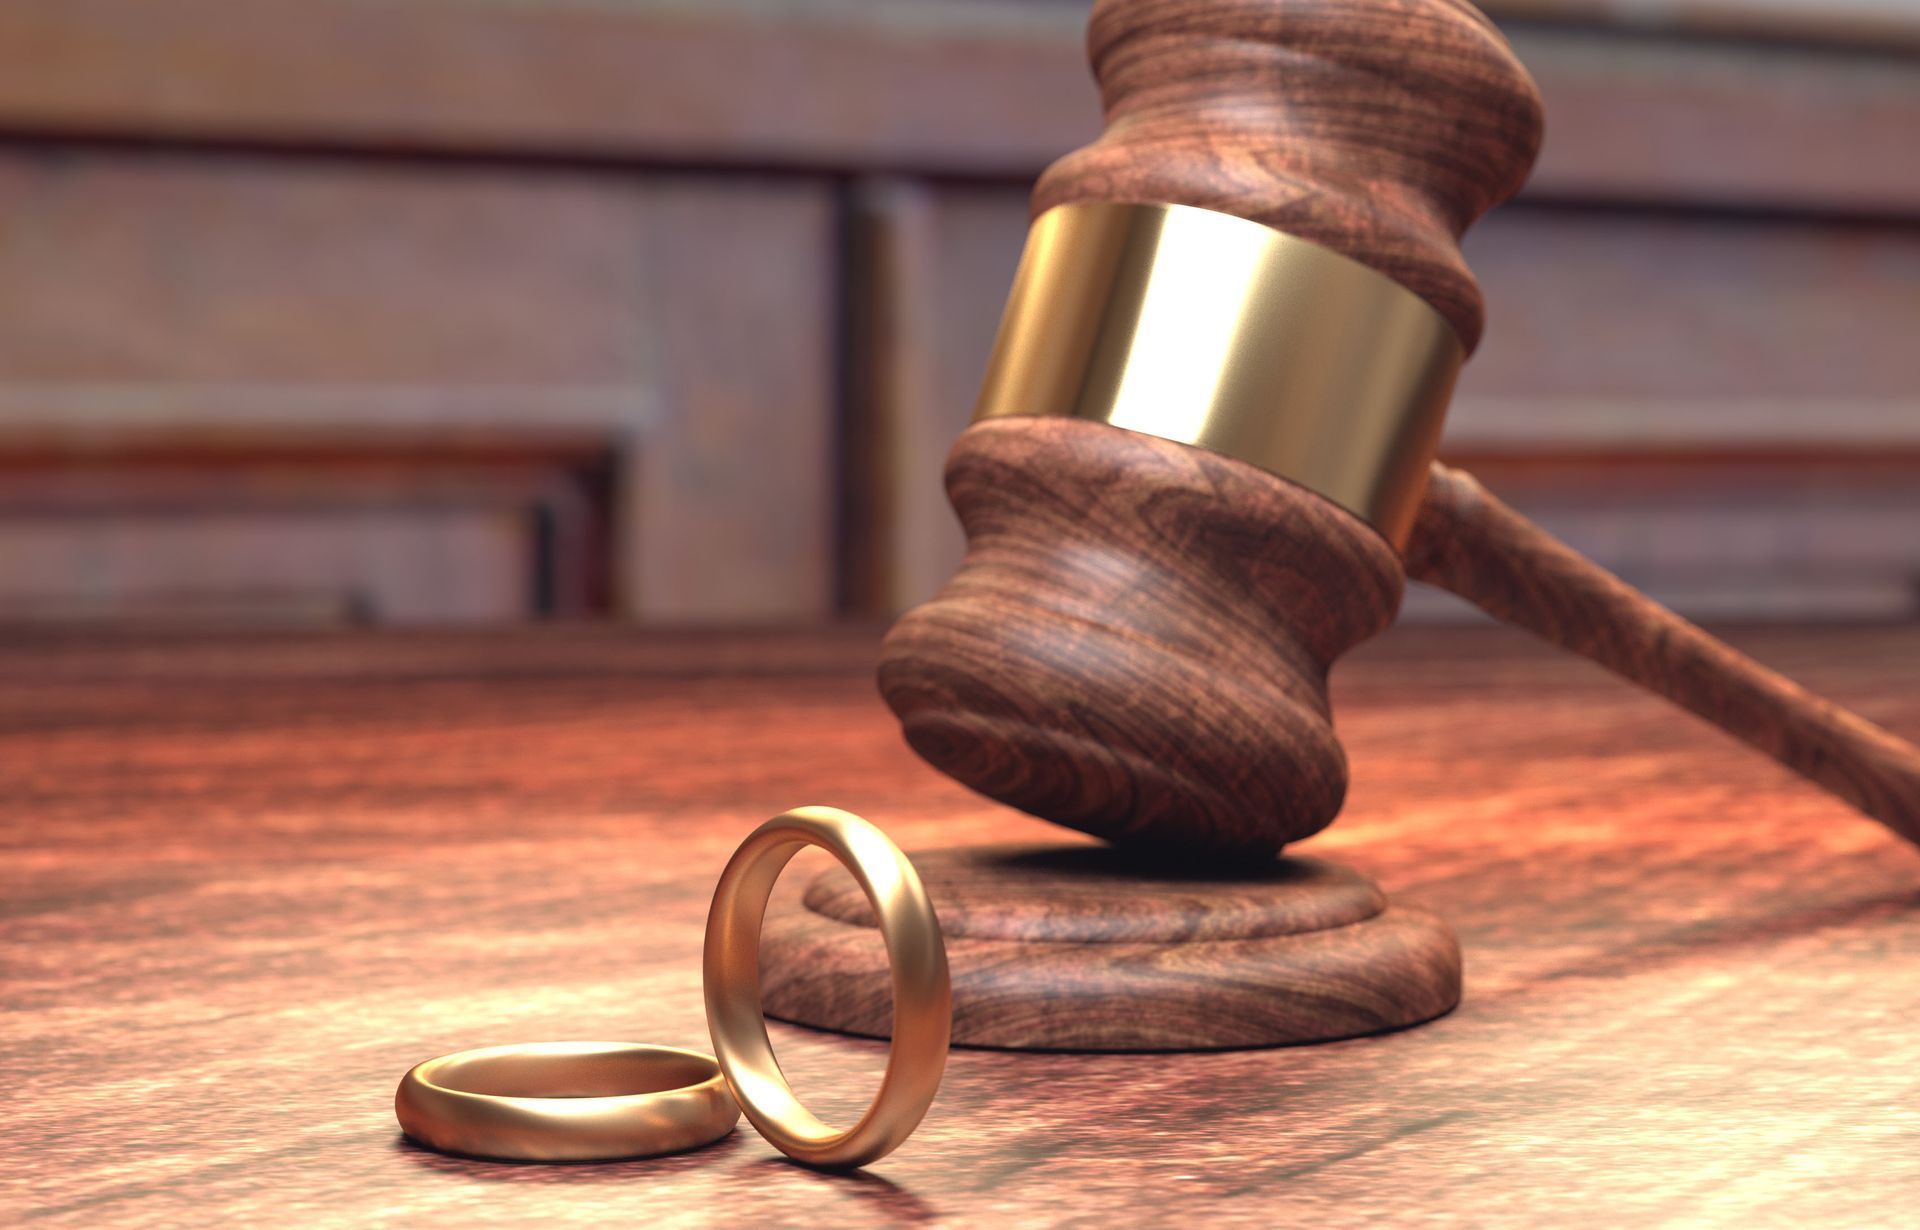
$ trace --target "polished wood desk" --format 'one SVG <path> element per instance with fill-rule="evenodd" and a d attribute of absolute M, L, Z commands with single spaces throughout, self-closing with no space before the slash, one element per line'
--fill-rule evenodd
<path fill-rule="evenodd" d="M 1450 1018 L 1401 1034 L 1309 1048 L 1174 1056 L 955 1054 L 933 1113 L 906 1147 L 858 1177 L 825 1176 L 790 1165 L 747 1128 L 701 1154 L 622 1164 L 549 1168 L 450 1160 L 402 1141 L 389 1103 L 410 1063 L 468 1045 L 541 1039 L 624 1038 L 705 1047 L 698 961 L 706 899 L 725 856 L 754 823 L 792 804 L 827 801 L 868 814 L 909 848 L 1051 835 L 950 785 L 906 752 L 869 682 L 872 632 L 674 636 L 562 629 L 511 635 L 8 641 L 0 651 L 0 1089 L 0 1222 L 86 1226 L 336 1226 L 1370 1225 L 1450 1218 L 1466 1225 L 1912 1224 L 1920 1181 L 1920 856 L 1770 764 L 1598 673 L 1497 629 L 1399 630 L 1338 669 L 1334 694 L 1357 782 L 1344 819 L 1305 849 L 1349 861 L 1456 924 L 1467 955 L 1466 1001 Z M 1896 730 L 1920 734 L 1920 629 L 1749 634 L 1735 640 Z M 775 1038 L 799 1091 L 830 1118 L 858 1111 L 883 1061 L 880 1045 L 776 1025 Z"/>

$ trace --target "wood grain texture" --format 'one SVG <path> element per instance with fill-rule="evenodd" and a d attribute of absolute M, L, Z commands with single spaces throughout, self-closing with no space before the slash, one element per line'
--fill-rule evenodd
<path fill-rule="evenodd" d="M 1467 473 L 1436 464 L 1405 556 L 1409 575 L 1459 594 L 1496 617 L 1587 657 L 1735 735 L 1878 820 L 1909 841 L 1920 845 L 1920 749 L 1766 668 L 1649 599 L 1547 534 L 1497 499 Z"/>
<path fill-rule="evenodd" d="M 1108 125 L 1102 138 L 1053 164 L 1034 187 L 1033 213 L 1082 200 L 1185 204 L 1235 214 L 1328 247 L 1381 272 L 1428 301 L 1450 321 L 1470 353 L 1482 334 L 1485 307 L 1457 244 L 1473 220 L 1520 189 L 1539 149 L 1542 125 L 1539 91 L 1492 24 L 1466 0 L 1099 0 L 1090 19 L 1088 43 Z"/>
<path fill-rule="evenodd" d="M 1445 923 L 1424 911 L 1390 908 L 1376 886 L 1350 869 L 1317 860 L 1288 858 L 1241 871 L 1177 863 L 1110 848 L 1074 846 L 965 847 L 912 854 L 941 921 L 952 978 L 954 1044 L 1042 1051 L 1182 1051 L 1270 1046 L 1352 1038 L 1427 1021 L 1454 1008 L 1460 996 L 1460 951 Z M 844 869 L 830 869 L 813 881 L 802 901 L 768 913 L 761 943 L 765 1011 L 783 1020 L 871 1037 L 891 1037 L 891 973 L 870 904 Z"/>
<path fill-rule="evenodd" d="M 934 600 L 904 616 L 883 646 L 879 685 L 913 748 L 932 764 L 989 797 L 1109 841 L 1225 860 L 1257 860 L 1322 829 L 1340 812 L 1347 768 L 1325 695 L 1326 672 L 1340 655 L 1379 633 L 1397 608 L 1405 574 L 1431 583 L 1643 685 L 1765 752 L 1920 844 L 1920 750 L 1741 655 L 1545 534 L 1461 473 L 1436 465 L 1404 564 L 1361 522 L 1302 489 L 1237 460 L 1096 423 L 1043 418 L 990 421 L 968 429 L 949 459 L 949 492 L 970 540 L 963 568 Z"/>
<path fill-rule="evenodd" d="M 909 744 L 928 761 L 979 792 L 1049 820 L 1117 842 L 1259 862 L 1330 823 L 1346 794 L 1346 761 L 1330 722 L 1324 681 L 1331 661 L 1389 624 L 1404 587 L 1399 561 L 1383 540 L 1349 513 L 1251 466 L 1202 450 L 1094 422 L 1056 417 L 983 421 L 963 434 L 948 460 L 947 488 L 970 541 L 964 567 L 932 601 L 904 615 L 886 639 L 878 672 L 881 692 L 900 719 Z"/>
<path fill-rule="evenodd" d="M 915 852 L 912 857 L 937 905 L 943 933 L 949 938 L 1103 944 L 1205 942 L 1284 937 L 1351 926 L 1381 914 L 1387 903 L 1378 886 L 1350 869 L 1320 860 L 1288 858 L 1260 868 L 1232 872 L 1210 864 L 1186 864 L 1107 846 L 1075 842 L 1071 844 L 949 848 Z M 830 868 L 812 881 L 802 901 L 809 912 L 844 924 L 868 928 L 877 926 L 870 902 L 849 874 Z M 1156 910 L 1139 910 L 1146 878 L 1159 881 L 1151 894 Z"/>
<path fill-rule="evenodd" d="M 1359 868 L 1401 903 L 1447 917 L 1467 955 L 1462 1007 L 1430 1027 L 1325 1046 L 1163 1057 L 954 1051 L 940 1097 L 915 1137 L 865 1176 L 828 1177 L 789 1165 L 748 1131 L 686 1157 L 593 1166 L 521 1167 L 444 1158 L 405 1145 L 390 1110 L 399 1074 L 424 1057 L 492 1042 L 605 1036 L 705 1048 L 698 959 L 706 905 L 725 856 L 756 823 L 796 802 L 834 802 L 867 814 L 907 847 L 1058 840 L 1058 831 L 984 802 L 918 763 L 871 692 L 872 634 L 648 636 L 578 627 L 533 633 L 121 640 L 13 636 L 0 645 L 0 1153 L 0 1223 L 95 1230 L 220 1226 L 761 1227 L 1327 1226 L 1893 1226 L 1920 1200 L 1920 857 L 1801 781 L 1578 659 L 1493 627 L 1392 630 L 1336 669 L 1332 693 L 1355 770 L 1347 817 L 1304 849 Z M 1737 643 L 1894 730 L 1920 731 L 1920 630 L 1743 631 Z M 775 1023 L 782 1066 L 829 1122 L 848 1122 L 873 1092 L 883 1047 Z"/>

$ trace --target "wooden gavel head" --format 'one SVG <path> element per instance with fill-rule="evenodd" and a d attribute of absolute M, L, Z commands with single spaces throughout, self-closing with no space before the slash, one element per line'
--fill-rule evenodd
<path fill-rule="evenodd" d="M 953 449 L 946 484 L 970 543 L 964 566 L 935 599 L 904 616 L 883 646 L 880 687 L 917 753 L 966 785 L 1037 816 L 1120 843 L 1155 846 L 1190 856 L 1268 855 L 1327 826 L 1345 798 L 1347 761 L 1332 728 L 1326 683 L 1331 662 L 1392 622 L 1405 581 L 1399 556 L 1458 366 L 1481 337 L 1483 303 L 1457 242 L 1475 218 L 1519 189 L 1538 149 L 1542 113 L 1533 83 L 1489 21 L 1464 0 L 1099 0 L 1088 39 L 1107 119 L 1103 136 L 1049 168 L 1033 192 L 1035 223 L 976 421 Z"/>

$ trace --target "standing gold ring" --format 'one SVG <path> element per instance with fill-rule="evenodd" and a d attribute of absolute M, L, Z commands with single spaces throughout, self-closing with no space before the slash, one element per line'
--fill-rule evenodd
<path fill-rule="evenodd" d="M 951 1030 L 951 992 L 947 960 L 936 916 L 919 876 L 904 855 L 876 826 L 853 814 L 827 807 L 805 807 L 785 813 L 763 824 L 744 841 L 722 872 L 708 918 L 704 954 L 704 988 L 708 1022 L 719 1066 L 747 1118 L 768 1141 L 799 1162 L 819 1167 L 852 1168 L 874 1161 L 900 1145 L 922 1120 L 938 1089 L 945 1066 Z M 799 1103 L 781 1072 L 767 1032 L 761 1002 L 758 951 L 763 915 L 776 880 L 793 855 L 810 844 L 828 850 L 854 875 L 875 910 L 890 960 L 893 998 L 892 1044 L 879 1092 L 857 1124 L 843 1132 L 830 1128 Z"/>
<path fill-rule="evenodd" d="M 714 1059 L 699 1052 L 629 1043 L 558 1042 L 495 1046 L 445 1055 L 419 1064 L 405 1075 L 395 1095 L 395 1112 L 407 1137 L 439 1150 L 490 1159 L 549 1162 L 607 1160 L 658 1155 L 697 1148 L 727 1136 L 739 1119 L 739 1110 Z"/>

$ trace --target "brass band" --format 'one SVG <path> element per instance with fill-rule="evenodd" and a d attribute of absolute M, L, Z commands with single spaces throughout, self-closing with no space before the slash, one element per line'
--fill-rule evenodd
<path fill-rule="evenodd" d="M 951 1028 L 951 991 L 944 945 L 932 905 L 912 864 L 878 828 L 853 814 L 826 807 L 807 807 L 781 814 L 760 827 L 743 842 L 723 871 L 709 913 L 704 954 L 704 985 L 708 1022 L 717 1058 L 745 1115 L 768 1141 L 801 1163 L 845 1169 L 864 1165 L 890 1152 L 909 1136 L 929 1108 L 944 1073 Z M 890 959 L 893 995 L 893 1033 L 887 1066 L 876 1098 L 856 1124 L 843 1132 L 830 1128 L 800 1104 L 782 1074 L 766 1030 L 759 982 L 759 941 L 764 912 L 776 880 L 793 855 L 810 844 L 828 850 L 850 870 L 874 908 Z"/>
<path fill-rule="evenodd" d="M 1178 205 L 1083 203 L 1053 208 L 1034 220 L 974 418 L 1055 414 L 1090 419 L 1210 449 L 1261 467 L 1321 494 L 1372 524 L 1397 547 L 1405 545 L 1465 351 L 1450 324 L 1429 304 L 1384 275 L 1321 246 L 1232 215 Z"/>
<path fill-rule="evenodd" d="M 470 1050 L 429 1060 L 408 1071 L 395 1094 L 395 1112 L 407 1137 L 437 1150 L 490 1159 L 546 1162 L 610 1160 L 679 1152 L 714 1142 L 732 1131 L 740 1113 L 715 1059 L 699 1052 L 627 1043 L 561 1042 L 510 1045 Z"/>

